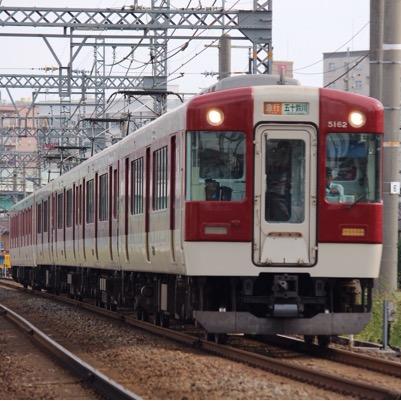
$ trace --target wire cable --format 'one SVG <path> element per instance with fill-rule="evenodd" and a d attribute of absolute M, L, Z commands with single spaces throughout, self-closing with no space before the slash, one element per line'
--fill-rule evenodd
<path fill-rule="evenodd" d="M 335 53 L 349 43 L 365 29 L 370 23 L 370 21 L 368 21 L 348 40 L 340 46 L 335 50 L 331 52 L 327 53 L 328 54 L 333 54 Z M 319 59 L 319 60 L 305 66 L 297 68 L 298 69 L 293 70 L 293 72 L 296 72 L 300 70 L 308 68 L 317 64 L 323 61 L 323 58 Z"/>

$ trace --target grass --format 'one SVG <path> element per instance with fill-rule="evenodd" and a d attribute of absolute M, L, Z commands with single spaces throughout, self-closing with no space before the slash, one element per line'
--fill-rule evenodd
<path fill-rule="evenodd" d="M 377 296 L 373 299 L 372 318 L 370 322 L 362 332 L 356 336 L 357 339 L 379 343 L 383 342 L 382 341 L 383 302 L 383 297 Z M 399 290 L 388 299 L 393 302 L 395 307 L 395 318 L 391 325 L 390 344 L 391 346 L 401 347 L 401 293 Z"/>

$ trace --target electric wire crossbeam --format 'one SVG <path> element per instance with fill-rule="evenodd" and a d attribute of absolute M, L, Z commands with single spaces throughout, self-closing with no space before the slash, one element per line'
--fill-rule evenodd
<path fill-rule="evenodd" d="M 191 40 L 217 40 L 216 31 L 229 32 L 235 40 L 247 40 L 259 49 L 253 63 L 256 67 L 253 72 L 269 72 L 269 65 L 261 54 L 271 48 L 272 14 L 270 0 L 264 2 L 254 1 L 253 10 L 237 10 L 220 7 L 210 7 L 171 9 L 169 0 L 152 0 L 151 7 L 131 6 L 119 9 L 79 8 L 0 7 L 0 36 L 9 37 L 41 37 L 50 51 L 58 65 L 59 74 L 0 74 L 0 85 L 8 91 L 12 89 L 30 88 L 36 91 L 32 106 L 38 103 L 36 98 L 38 93 L 48 93 L 53 90 L 60 98 L 60 110 L 63 120 L 44 129 L 37 127 L 17 126 L 14 132 L 6 127 L 0 129 L 1 144 L 5 145 L 9 138 L 31 137 L 37 139 L 39 154 L 37 169 L 38 174 L 49 162 L 47 145 L 56 143 L 60 146 L 84 146 L 89 132 L 95 129 L 91 127 L 76 125 L 75 121 L 85 116 L 86 96 L 91 93 L 95 95 L 94 117 L 114 117 L 105 114 L 110 107 L 105 108 L 105 91 L 127 89 L 167 91 L 168 71 L 168 60 L 178 52 L 168 55 L 167 46 L 170 40 L 187 40 L 183 52 Z M 111 46 L 115 49 L 129 44 L 132 46 L 132 52 L 140 46 L 148 46 L 150 50 L 150 60 L 144 64 L 152 68 L 152 76 L 141 75 L 133 76 L 129 74 L 129 67 L 125 75 L 112 75 L 112 70 L 107 70 L 105 49 Z M 77 71 L 73 64 L 81 50 L 89 45 L 94 48 L 94 67 L 91 72 Z M 64 38 L 70 41 L 70 59 L 66 66 L 62 64 L 49 38 Z M 152 94 L 154 115 L 161 115 L 167 110 L 167 93 Z M 85 155 L 81 150 L 77 159 L 72 155 L 60 155 L 64 160 L 64 170 L 72 168 Z M 79 94 L 82 98 L 76 109 L 72 111 L 72 94 Z M 107 131 L 107 126 L 98 123 L 95 133 L 96 137 Z M 134 126 L 143 126 L 142 116 L 130 119 Z M 18 32 L 8 28 L 19 27 Z M 16 165 L 17 170 L 24 166 Z M 4 145 L 0 153 L 4 152 Z"/>

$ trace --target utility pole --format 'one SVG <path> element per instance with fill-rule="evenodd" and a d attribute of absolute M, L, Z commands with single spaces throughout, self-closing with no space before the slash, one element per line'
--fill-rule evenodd
<path fill-rule="evenodd" d="M 382 95 L 382 55 L 383 33 L 384 2 L 385 0 L 370 0 L 370 51 L 369 55 L 370 65 L 370 69 L 369 73 L 370 79 L 370 96 L 375 98 L 381 101 Z"/>
<path fill-rule="evenodd" d="M 350 49 L 348 46 L 347 50 L 347 54 L 346 59 L 347 59 L 346 64 L 346 70 L 345 87 L 345 91 L 349 92 L 350 90 L 350 73 L 349 69 L 350 61 Z"/>
<path fill-rule="evenodd" d="M 400 148 L 400 95 L 401 87 L 400 83 L 401 73 L 400 63 L 401 59 L 401 0 L 385 0 L 384 15 L 383 50 L 383 79 L 382 100 L 385 110 L 383 156 L 384 162 L 384 181 L 383 185 L 384 199 L 383 217 L 384 235 L 383 253 L 379 283 L 379 292 L 388 293 L 394 291 L 397 287 L 397 267 L 398 257 L 397 253 L 398 229 L 399 189 L 400 176 L 399 172 L 400 164 L 399 156 Z"/>
<path fill-rule="evenodd" d="M 231 40 L 229 34 L 223 34 L 219 40 L 219 80 L 231 76 Z"/>

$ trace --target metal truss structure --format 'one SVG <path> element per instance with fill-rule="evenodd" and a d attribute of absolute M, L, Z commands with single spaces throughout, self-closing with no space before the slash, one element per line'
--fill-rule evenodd
<path fill-rule="evenodd" d="M 0 37 L 35 37 L 43 41 L 55 60 L 58 73 L 48 74 L 0 74 L 0 87 L 5 88 L 15 108 L 17 123 L 11 126 L 0 125 L 0 191 L 26 192 L 26 180 L 31 181 L 34 187 L 41 186 L 43 172 L 53 170 L 55 165 L 60 172 L 68 170 L 90 154 L 112 142 L 109 124 L 115 120 L 132 122 L 134 128 L 167 111 L 167 98 L 168 66 L 172 57 L 167 50 L 172 41 L 185 41 L 181 48 L 183 52 L 189 42 L 195 40 L 218 40 L 222 33 L 230 33 L 232 40 L 245 40 L 253 48 L 252 73 L 266 73 L 271 72 L 272 10 L 272 0 L 254 0 L 253 10 L 237 10 L 220 7 L 188 8 L 171 8 L 169 0 L 151 0 L 151 7 L 131 6 L 115 9 L 97 9 L 21 7 L 0 7 Z M 108 113 L 110 106 L 106 101 L 106 91 L 125 91 L 142 91 L 152 98 L 151 113 L 145 116 L 126 111 L 117 115 Z M 32 112 L 40 103 L 40 96 L 45 93 L 57 94 L 59 100 L 58 104 L 59 114 L 54 118 L 48 118 L 44 123 Z M 31 106 L 20 113 L 10 91 L 27 87 L 33 91 Z M 149 49 L 149 60 L 146 64 L 150 70 L 145 74 L 137 67 L 133 76 L 130 72 L 135 52 L 144 48 Z M 93 49 L 93 66 L 90 72 L 75 68 L 77 57 L 88 47 Z M 115 60 L 116 49 L 126 49 L 130 52 L 125 58 L 130 64 L 124 75 L 113 73 L 113 66 L 122 63 Z M 26 152 L 10 149 L 13 142 L 23 138 L 35 138 L 37 150 Z M 63 64 L 50 40 L 69 40 L 69 60 Z M 80 98 L 79 102 L 73 103 L 72 96 Z"/>

